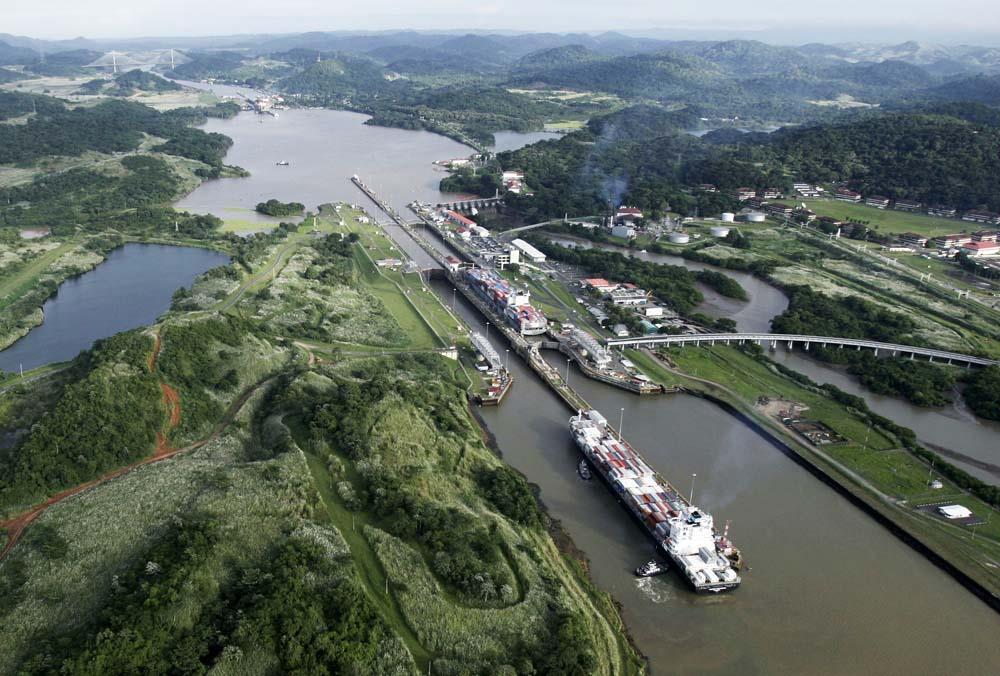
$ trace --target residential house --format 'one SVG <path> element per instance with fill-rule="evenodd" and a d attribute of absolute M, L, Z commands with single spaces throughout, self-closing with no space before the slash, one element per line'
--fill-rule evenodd
<path fill-rule="evenodd" d="M 834 196 L 836 200 L 841 201 L 857 203 L 861 201 L 862 197 L 860 193 L 844 188 L 838 188 Z"/>
<path fill-rule="evenodd" d="M 940 205 L 936 205 L 927 207 L 927 215 L 949 218 L 954 218 L 956 215 L 956 208 Z"/>
<path fill-rule="evenodd" d="M 1000 255 L 1000 245 L 995 242 L 970 242 L 963 245 L 962 250 L 966 252 L 969 256 L 974 258 L 996 256 Z"/>
<path fill-rule="evenodd" d="M 922 203 L 916 201 L 903 199 L 900 199 L 895 201 L 893 208 L 896 210 L 908 212 L 914 212 L 918 211 L 923 207 Z"/>
<path fill-rule="evenodd" d="M 917 233 L 907 232 L 898 235 L 896 238 L 899 243 L 904 245 L 916 247 L 925 247 L 929 241 L 927 237 Z"/>
<path fill-rule="evenodd" d="M 961 220 L 965 221 L 988 224 L 1000 224 L 1000 214 L 994 213 L 996 212 L 972 210 L 964 213 Z"/>
<path fill-rule="evenodd" d="M 881 209 L 889 208 L 888 207 L 890 203 L 890 198 L 879 195 L 870 195 L 865 200 L 865 204 L 870 207 Z"/>
<path fill-rule="evenodd" d="M 962 233 L 960 234 L 954 234 L 939 236 L 932 239 L 931 241 L 937 248 L 943 248 L 960 247 L 972 242 L 971 236 L 967 234 Z"/>

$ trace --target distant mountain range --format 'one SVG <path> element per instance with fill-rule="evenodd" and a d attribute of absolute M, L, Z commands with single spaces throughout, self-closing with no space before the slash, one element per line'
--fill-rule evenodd
<path fill-rule="evenodd" d="M 244 35 L 201 37 L 155 37 L 114 40 L 79 38 L 53 41 L 0 33 L 0 58 L 7 63 L 41 54 L 83 49 L 100 51 L 169 48 L 199 50 L 223 49 L 238 50 L 248 55 L 282 52 L 297 48 L 375 56 L 390 61 L 414 57 L 413 53 L 403 56 L 407 49 L 418 48 L 426 55 L 474 55 L 484 61 L 499 65 L 510 65 L 532 53 L 572 46 L 585 48 L 601 56 L 609 57 L 668 51 L 704 59 L 727 71 L 739 71 L 743 76 L 771 72 L 777 68 L 799 68 L 844 63 L 898 61 L 924 67 L 930 74 L 940 76 L 1000 72 L 1000 48 L 969 45 L 944 45 L 913 41 L 889 45 L 862 43 L 827 44 L 811 43 L 798 46 L 776 46 L 753 40 L 702 41 L 657 39 L 631 36 L 620 32 L 592 33 L 479 33 L 447 31 L 387 31 L 383 32 L 314 32 L 279 35 Z"/>

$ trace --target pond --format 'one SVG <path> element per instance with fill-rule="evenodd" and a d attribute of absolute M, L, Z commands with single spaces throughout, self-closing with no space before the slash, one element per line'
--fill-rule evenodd
<path fill-rule="evenodd" d="M 95 269 L 63 283 L 56 294 L 43 305 L 44 322 L 0 354 L 0 371 L 16 372 L 74 358 L 78 353 L 89 348 L 96 340 L 151 323 L 169 308 L 173 293 L 179 288 L 190 284 L 196 276 L 214 267 L 228 263 L 227 255 L 205 249 L 175 246 L 129 243 L 115 250 Z"/>

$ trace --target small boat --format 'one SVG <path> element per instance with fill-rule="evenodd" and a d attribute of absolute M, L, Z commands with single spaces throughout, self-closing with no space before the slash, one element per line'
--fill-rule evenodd
<path fill-rule="evenodd" d="M 283 160 L 276 163 L 277 166 L 289 166 L 290 163 L 288 161 L 284 160 Z"/>
<path fill-rule="evenodd" d="M 667 565 L 654 560 L 652 560 L 636 568 L 635 573 L 636 577 L 650 577 L 660 575 L 667 571 Z"/>
<path fill-rule="evenodd" d="M 581 479 L 586 480 L 590 480 L 592 477 L 592 473 L 590 469 L 585 460 L 581 460 L 578 466 L 578 473 Z"/>

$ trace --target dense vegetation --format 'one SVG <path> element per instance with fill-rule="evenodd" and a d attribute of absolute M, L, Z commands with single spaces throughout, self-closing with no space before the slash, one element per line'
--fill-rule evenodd
<path fill-rule="evenodd" d="M 805 286 L 797 286 L 786 289 L 789 299 L 789 306 L 783 313 L 773 318 L 771 324 L 774 333 L 844 337 L 894 343 L 920 344 L 912 335 L 915 325 L 912 319 L 900 313 L 887 310 L 867 300 L 854 296 L 831 297 Z"/>
<path fill-rule="evenodd" d="M 865 387 L 878 394 L 902 397 L 918 406 L 943 406 L 951 402 L 951 392 L 955 384 L 955 375 L 943 367 L 922 361 L 917 361 L 906 358 L 880 358 L 868 351 L 856 352 L 848 350 L 846 355 L 841 357 L 835 353 L 844 351 L 826 350 L 819 358 L 824 358 L 829 354 L 836 361 L 844 359 L 849 363 L 848 372 L 857 376 Z"/>
<path fill-rule="evenodd" d="M 42 157 L 58 155 L 78 155 L 87 150 L 105 153 L 133 151 L 138 147 L 145 134 L 167 139 L 166 152 L 218 164 L 228 146 L 221 135 L 207 133 L 187 127 L 204 115 L 204 111 L 185 110 L 160 113 L 142 104 L 123 101 L 107 101 L 90 108 L 67 109 L 50 104 L 39 109 L 38 114 L 23 125 L 0 125 L 0 164 L 32 161 Z M 208 146 L 192 152 L 193 147 L 202 143 Z M 43 97 L 36 97 L 36 106 L 40 99 L 46 103 Z"/>
<path fill-rule="evenodd" d="M 260 213 L 274 217 L 282 217 L 300 214 L 305 210 L 305 205 L 297 202 L 282 202 L 272 198 L 265 202 L 261 202 L 256 205 L 255 210 Z"/>
<path fill-rule="evenodd" d="M 128 96 L 138 91 L 154 93 L 172 91 L 179 91 L 183 88 L 176 83 L 150 72 L 134 69 L 118 75 L 114 78 L 112 94 L 118 96 Z"/>
<path fill-rule="evenodd" d="M 213 666 L 222 667 L 243 657 L 239 644 L 273 656 L 274 667 L 284 673 L 373 673 L 381 645 L 391 633 L 354 576 L 344 574 L 318 543 L 299 538 L 284 539 L 274 545 L 268 557 L 247 563 L 247 568 L 220 592 L 209 583 L 214 549 L 223 538 L 222 525 L 208 516 L 197 515 L 176 522 L 160 540 L 124 573 L 116 576 L 116 592 L 100 613 L 85 627 L 40 643 L 22 665 L 20 674 L 102 673 L 112 666 L 116 672 L 171 673 L 204 673 Z M 192 587 L 204 594 L 206 603 L 181 630 L 163 619 L 180 611 L 179 601 Z"/>
<path fill-rule="evenodd" d="M 206 430 L 219 421 L 224 411 L 224 402 L 235 395 L 239 382 L 238 369 L 238 347 L 254 332 L 249 324 L 234 318 L 214 318 L 181 324 L 166 324 L 161 331 L 161 339 L 165 347 L 158 358 L 157 369 L 165 382 L 177 389 L 183 402 L 183 413 L 178 433 L 187 433 Z"/>
<path fill-rule="evenodd" d="M 698 270 L 693 273 L 696 279 L 705 284 L 723 296 L 740 300 L 748 300 L 748 296 L 744 288 L 733 278 L 725 274 L 712 270 L 705 269 Z"/>
<path fill-rule="evenodd" d="M 881 194 L 893 198 L 909 198 L 932 204 L 946 204 L 961 209 L 981 208 L 1000 209 L 1000 198 L 997 194 L 995 178 L 1000 172 L 1000 127 L 970 123 L 962 119 L 914 112 L 883 115 L 848 123 L 816 125 L 803 128 L 782 130 L 772 135 L 765 147 L 776 162 L 801 179 L 814 182 L 846 181 L 851 187 L 865 194 Z"/>
<path fill-rule="evenodd" d="M 979 416 L 991 420 L 1000 420 L 1000 367 L 994 366 L 977 371 L 970 376 L 963 392 L 964 398 L 969 407 Z"/>
<path fill-rule="evenodd" d="M 92 350 L 81 354 L 72 366 L 76 380 L 66 387 L 53 409 L 39 420 L 22 443 L 0 453 L 0 510 L 6 510 L 37 501 L 61 489 L 77 485 L 121 465 L 143 457 L 152 449 L 156 432 L 163 425 L 164 411 L 156 378 L 148 372 L 146 362 L 152 349 L 152 339 L 140 331 L 132 331 L 99 341 Z"/>

